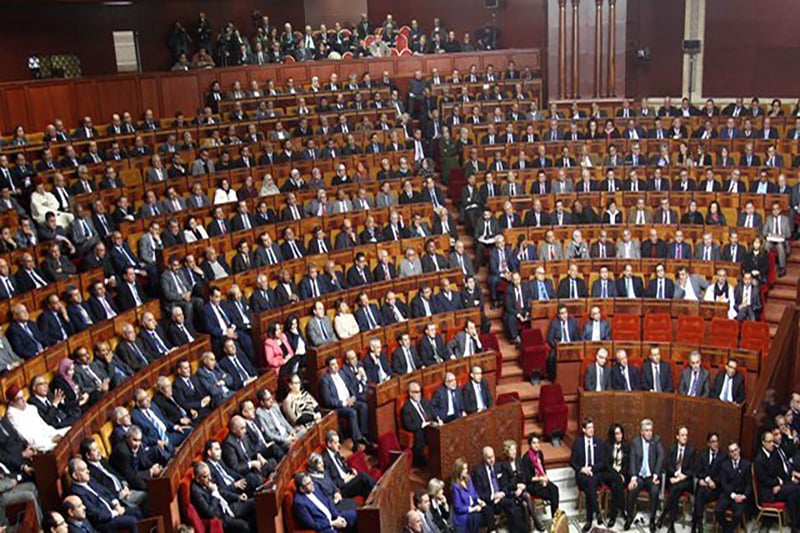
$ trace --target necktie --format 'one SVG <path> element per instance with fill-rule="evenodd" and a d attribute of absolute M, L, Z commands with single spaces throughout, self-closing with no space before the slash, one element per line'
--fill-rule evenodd
<path fill-rule="evenodd" d="M 660 379 L 660 370 L 659 365 L 655 365 L 653 366 L 654 376 L 654 391 L 657 392 L 661 392 Z"/>
<path fill-rule="evenodd" d="M 693 397 L 697 396 L 697 388 L 698 374 L 697 370 L 692 372 L 691 382 L 689 390 L 689 396 Z"/>
<path fill-rule="evenodd" d="M 574 299 L 578 297 L 577 291 L 576 282 L 573 278 L 570 281 L 570 298 Z"/>
<path fill-rule="evenodd" d="M 590 439 L 586 441 L 586 458 L 588 467 L 593 467 L 594 460 L 593 445 L 593 441 Z"/>
<path fill-rule="evenodd" d="M 155 343 L 160 354 L 167 353 L 168 349 L 164 343 L 160 338 L 156 330 L 150 330 L 150 334 L 152 338 Z"/>
<path fill-rule="evenodd" d="M 319 329 L 320 329 L 323 340 L 328 340 L 328 336 L 323 322 L 321 318 L 317 318 L 319 325 Z"/>
<path fill-rule="evenodd" d="M 678 447 L 676 464 L 678 468 L 678 470 L 681 470 L 684 453 L 683 445 Z"/>
<path fill-rule="evenodd" d="M 664 283 L 663 279 L 659 279 L 658 282 L 657 299 L 663 299 L 664 297 Z"/>
<path fill-rule="evenodd" d="M 601 296 L 602 298 L 606 298 L 608 297 L 607 286 L 607 281 L 603 280 L 601 283 Z"/>
<path fill-rule="evenodd" d="M 720 397 L 720 400 L 725 401 L 732 401 L 731 394 L 731 385 L 732 379 L 726 375 L 724 379 L 724 383 Z"/>
<path fill-rule="evenodd" d="M 569 343 L 570 341 L 569 332 L 566 321 L 562 321 L 561 328 L 562 326 L 562 342 Z"/>
<path fill-rule="evenodd" d="M 34 283 L 35 288 L 41 288 L 46 286 L 48 284 L 38 274 L 35 270 L 29 270 L 28 273 L 31 279 Z"/>

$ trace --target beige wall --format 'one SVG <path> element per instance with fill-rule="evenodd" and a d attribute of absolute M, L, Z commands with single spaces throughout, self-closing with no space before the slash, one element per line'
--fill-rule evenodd
<path fill-rule="evenodd" d="M 367 13 L 367 0 L 304 0 L 305 17 L 306 23 L 316 28 L 323 23 L 332 29 L 334 22 L 339 21 L 344 25 L 357 22 L 360 18 L 361 13 Z M 290 1 L 299 1 L 297 0 L 287 0 Z"/>

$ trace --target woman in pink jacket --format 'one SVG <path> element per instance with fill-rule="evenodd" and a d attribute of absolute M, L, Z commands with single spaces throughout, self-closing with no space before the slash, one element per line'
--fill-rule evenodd
<path fill-rule="evenodd" d="M 294 352 L 279 322 L 274 322 L 269 325 L 266 337 L 264 343 L 264 351 L 267 367 L 278 370 L 280 375 L 284 376 L 293 374 L 297 372 L 297 361 L 292 359 Z"/>

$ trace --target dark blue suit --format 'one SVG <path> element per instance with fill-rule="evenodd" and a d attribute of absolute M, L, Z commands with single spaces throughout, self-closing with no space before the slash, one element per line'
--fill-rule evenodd
<path fill-rule="evenodd" d="M 567 317 L 566 332 L 568 339 L 564 336 L 561 320 L 556 316 L 550 323 L 547 336 L 547 341 L 551 349 L 550 353 L 547 360 L 547 369 L 548 379 L 555 381 L 556 376 L 557 356 L 556 351 L 557 345 L 563 342 L 577 342 L 581 341 L 580 333 L 577 322 L 573 317 Z"/>
<path fill-rule="evenodd" d="M 296 523 L 300 528 L 313 530 L 322 533 L 336 533 L 337 530 L 331 527 L 327 518 L 309 498 L 306 494 L 299 491 L 295 493 L 292 510 Z M 315 490 L 315 495 L 327 508 L 334 519 L 341 516 L 347 521 L 348 526 L 354 526 L 356 518 L 356 512 L 352 510 L 344 511 L 339 512 L 333 504 L 331 500 Z"/>
<path fill-rule="evenodd" d="M 34 322 L 30 321 L 26 321 L 30 335 L 17 321 L 13 321 L 7 329 L 6 336 L 16 354 L 26 360 L 31 358 L 42 351 L 47 345 L 46 339 Z"/>
<path fill-rule="evenodd" d="M 374 323 L 370 325 L 366 311 L 362 306 L 354 314 L 354 316 L 361 332 L 366 332 L 374 329 L 375 325 L 380 326 L 384 325 L 382 315 L 375 304 L 370 303 L 369 307 Z"/>
<path fill-rule="evenodd" d="M 465 411 L 461 389 L 457 388 L 451 391 L 444 386 L 440 386 L 434 393 L 431 402 L 435 416 L 446 423 L 460 418 L 463 412 Z M 453 411 L 453 415 L 448 415 L 448 399 L 447 397 L 450 392 L 452 395 Z"/>
<path fill-rule="evenodd" d="M 94 528 L 102 532 L 115 532 L 125 528 L 135 532 L 137 520 L 142 517 L 140 510 L 134 507 L 126 507 L 125 515 L 113 517 L 106 504 L 113 507 L 111 502 L 118 499 L 116 495 L 94 480 L 89 480 L 89 488 L 74 482 L 71 487 L 71 492 L 79 497 L 86 507 L 87 518 Z"/>
<path fill-rule="evenodd" d="M 306 275 L 301 280 L 298 287 L 299 296 L 303 300 L 314 298 L 311 279 Z M 327 290 L 327 285 L 321 276 L 317 276 L 316 281 L 317 289 L 320 296 L 326 294 Z"/>
<path fill-rule="evenodd" d="M 160 325 L 157 325 L 154 334 L 149 330 L 142 328 L 140 331 L 139 336 L 146 351 L 159 357 L 163 357 L 172 346 L 172 344 L 164 333 Z M 161 342 L 162 343 L 157 342 L 155 336 L 157 335 Z"/>
<path fill-rule="evenodd" d="M 381 352 L 378 359 L 378 363 L 377 365 L 370 356 L 365 357 L 363 364 L 364 364 L 364 369 L 370 383 L 379 383 L 379 371 L 378 364 L 382 367 L 384 373 L 391 379 L 392 371 L 385 353 Z"/>
<path fill-rule="evenodd" d="M 74 332 L 78 333 L 87 329 L 95 323 L 89 306 L 87 302 L 82 302 L 79 304 L 70 304 L 67 308 L 68 315 L 73 328 Z"/>
<path fill-rule="evenodd" d="M 239 370 L 231 359 L 231 356 L 222 357 L 219 361 L 219 367 L 232 377 L 233 381 L 232 389 L 238 390 L 242 388 L 244 384 L 244 379 L 248 379 L 252 377 L 257 377 L 258 374 L 256 370 L 248 359 L 242 355 L 237 354 L 236 358 L 238 362 L 247 374 L 246 378 L 241 375 L 241 370 Z"/>
<path fill-rule="evenodd" d="M 351 435 L 354 441 L 359 441 L 366 437 L 369 428 L 368 419 L 368 410 L 366 402 L 357 399 L 354 404 L 350 407 L 342 403 L 339 398 L 336 387 L 330 373 L 326 373 L 321 377 L 320 384 L 320 391 L 323 407 L 331 408 L 336 410 L 338 415 L 348 419 L 351 430 Z M 353 383 L 340 372 L 341 377 L 345 384 L 351 397 L 357 397 L 357 391 Z"/>
<path fill-rule="evenodd" d="M 413 318 L 426 317 L 424 305 L 422 301 L 423 299 L 420 292 L 411 300 L 411 312 Z M 429 300 L 429 304 L 431 315 L 434 315 L 440 312 L 437 304 L 433 297 Z"/>
<path fill-rule="evenodd" d="M 433 300 L 438 308 L 439 312 L 450 312 L 457 311 L 462 309 L 462 303 L 460 294 L 450 291 L 450 299 L 448 300 L 442 292 L 441 292 L 434 296 Z"/>
<path fill-rule="evenodd" d="M 501 256 L 501 251 L 495 247 L 490 251 L 489 260 L 489 274 L 488 279 L 491 301 L 498 302 L 497 291 L 497 287 L 502 280 L 500 268 L 501 264 L 500 258 Z M 505 257 L 505 266 L 511 273 L 518 270 L 515 260 L 510 248 L 507 245 L 502 252 Z"/>
<path fill-rule="evenodd" d="M 570 465 L 575 473 L 576 483 L 581 491 L 585 494 L 587 502 L 587 513 L 586 520 L 590 525 L 595 512 L 600 512 L 597 500 L 597 487 L 601 482 L 606 460 L 606 454 L 603 441 L 595 437 L 592 441 L 591 457 L 587 459 L 587 444 L 584 436 L 580 436 L 575 440 L 571 452 Z M 592 466 L 592 475 L 588 476 L 580 471 L 585 466 Z"/>
<path fill-rule="evenodd" d="M 95 323 L 107 319 L 107 313 L 104 307 L 101 303 L 99 297 L 92 295 L 88 301 L 88 305 L 91 317 Z M 110 308 L 118 315 L 119 311 L 111 299 L 106 295 L 104 299 Z"/>
<path fill-rule="evenodd" d="M 139 269 L 139 263 L 136 254 L 134 254 L 127 242 L 123 242 L 122 247 L 123 250 L 119 250 L 116 246 L 111 246 L 110 253 L 111 262 L 115 270 L 118 274 L 121 274 L 124 268 L 128 266 L 133 266 Z"/>
<path fill-rule="evenodd" d="M 203 306 L 201 313 L 203 324 L 206 332 L 210 334 L 212 338 L 212 347 L 215 353 L 220 354 L 222 351 L 222 346 L 227 336 L 220 323 L 211 303 L 208 303 Z M 237 333 L 238 337 L 237 342 L 251 361 L 254 359 L 254 353 L 252 340 L 246 332 L 237 329 Z M 229 326 L 234 323 L 226 309 L 220 304 L 221 314 L 226 325 Z"/>
<path fill-rule="evenodd" d="M 179 433 L 173 430 L 173 426 L 154 403 L 151 403 L 150 409 L 160 421 L 164 424 L 169 444 L 168 452 L 171 456 L 175 447 L 179 446 L 188 435 L 188 433 Z M 143 434 L 148 436 L 149 439 L 161 440 L 157 429 L 154 423 L 138 408 L 134 408 L 131 412 L 131 418 L 133 423 L 141 428 Z"/>
<path fill-rule="evenodd" d="M 627 390 L 627 384 L 619 364 L 613 363 L 611 370 L 611 386 L 612 390 L 625 391 Z M 642 386 L 641 381 L 641 376 L 638 368 L 637 368 L 629 364 L 627 365 L 628 373 L 628 380 L 630 384 L 630 390 L 633 391 L 641 390 Z"/>
<path fill-rule="evenodd" d="M 66 322 L 62 317 L 52 310 L 47 310 L 42 313 L 39 318 L 38 323 L 41 334 L 44 336 L 47 344 L 51 346 L 64 341 L 73 333 L 71 323 Z"/>

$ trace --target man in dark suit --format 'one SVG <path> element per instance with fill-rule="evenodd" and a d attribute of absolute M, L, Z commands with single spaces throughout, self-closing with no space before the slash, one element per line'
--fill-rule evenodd
<path fill-rule="evenodd" d="M 609 268 L 604 265 L 600 267 L 600 276 L 592 283 L 591 292 L 591 298 L 600 298 L 604 299 L 609 298 L 617 298 L 617 289 L 616 282 L 610 278 Z"/>
<path fill-rule="evenodd" d="M 552 319 L 549 325 L 547 336 L 547 342 L 551 349 L 547 361 L 547 376 L 550 381 L 555 381 L 556 377 L 557 355 L 557 344 L 564 343 L 580 342 L 581 338 L 577 322 L 574 318 L 569 316 L 569 312 L 567 306 L 561 305 L 558 309 L 558 315 Z"/>
<path fill-rule="evenodd" d="M 611 381 L 610 383 L 611 369 L 607 366 L 608 354 L 607 349 L 602 347 L 597 350 L 595 357 L 595 362 L 587 366 L 584 375 L 584 390 L 598 392 L 611 390 Z"/>
<path fill-rule="evenodd" d="M 702 366 L 701 355 L 699 351 L 693 350 L 689 356 L 689 366 L 682 371 L 678 389 L 679 394 L 695 397 L 704 398 L 709 397 L 709 371 Z"/>
<path fill-rule="evenodd" d="M 148 311 L 142 315 L 139 338 L 146 351 L 158 358 L 163 357 L 174 348 L 164 333 L 161 327 L 156 321 L 153 313 Z"/>
<path fill-rule="evenodd" d="M 101 280 L 91 286 L 90 291 L 91 295 L 88 301 L 88 305 L 91 317 L 95 323 L 112 318 L 116 317 L 118 313 L 116 306 L 108 295 L 104 284 Z"/>
<path fill-rule="evenodd" d="M 742 283 L 738 283 L 734 290 L 734 303 L 733 307 L 737 314 L 736 318 L 741 321 L 744 320 L 756 320 L 760 317 L 763 304 L 762 304 L 759 289 L 754 285 L 752 272 L 745 272 L 742 277 Z"/>
<path fill-rule="evenodd" d="M 269 284 L 269 280 L 266 274 L 262 273 L 258 275 L 256 282 L 256 287 L 253 291 L 250 298 L 250 307 L 255 315 L 267 311 L 271 310 L 277 307 L 277 301 L 273 290 Z M 323 283 L 321 286 L 321 293 Z"/>
<path fill-rule="evenodd" d="M 135 328 L 129 323 L 124 324 L 120 333 L 120 340 L 117 345 L 116 350 L 116 356 L 133 370 L 138 371 L 147 366 L 156 359 L 156 355 L 150 352 L 145 346 L 141 339 L 137 338 Z"/>
<path fill-rule="evenodd" d="M 626 531 L 630 529 L 636 513 L 635 508 L 639 493 L 643 489 L 647 490 L 649 494 L 650 511 L 649 515 L 650 519 L 649 526 L 651 533 L 656 533 L 656 513 L 659 501 L 660 478 L 663 473 L 664 461 L 664 451 L 660 439 L 653 433 L 653 422 L 649 419 L 645 419 L 640 422 L 640 435 L 630 441 L 630 464 L 629 468 L 630 480 L 628 487 L 628 516 L 623 527 Z"/>
<path fill-rule="evenodd" d="M 435 426 L 443 422 L 435 417 L 434 411 L 432 406 L 422 395 L 422 389 L 420 383 L 416 381 L 412 381 L 409 385 L 408 390 L 408 398 L 401 410 L 401 417 L 404 430 L 413 432 L 413 457 L 415 465 L 421 467 L 427 464 L 423 453 L 426 445 L 425 433 L 424 428 L 431 426 Z"/>
<path fill-rule="evenodd" d="M 163 471 L 163 464 L 154 461 L 156 454 L 146 452 L 142 442 L 142 430 L 137 426 L 133 425 L 124 433 L 124 437 L 118 441 L 115 446 L 112 442 L 112 452 L 109 461 L 112 466 L 127 482 L 132 489 L 143 491 L 147 490 L 147 484 L 149 479 L 160 476 Z"/>
<path fill-rule="evenodd" d="M 652 279 L 650 281 L 645 291 L 645 297 L 663 300 L 672 300 L 674 293 L 674 282 L 670 279 L 666 277 L 666 271 L 664 265 L 660 263 L 656 266 L 656 276 Z"/>
<path fill-rule="evenodd" d="M 641 390 L 641 379 L 639 369 L 629 364 L 628 361 L 627 353 L 623 348 L 616 351 L 616 360 L 611 369 L 611 389 L 619 391 L 636 391 Z"/>
<path fill-rule="evenodd" d="M 447 372 L 444 378 L 443 385 L 435 390 L 431 403 L 433 412 L 437 419 L 447 423 L 457 419 L 467 414 L 464 407 L 462 392 L 458 387 L 455 375 L 451 372 Z"/>
<path fill-rule="evenodd" d="M 176 368 L 176 375 L 172 385 L 174 397 L 178 404 L 186 410 L 193 419 L 201 420 L 211 412 L 212 396 L 205 391 L 199 379 L 191 373 L 191 366 L 188 360 L 182 360 L 177 363 Z"/>
<path fill-rule="evenodd" d="M 735 359 L 731 358 L 727 362 L 724 370 L 717 373 L 711 388 L 710 397 L 719 399 L 723 401 L 741 404 L 745 401 L 745 386 L 743 374 L 737 373 L 738 363 Z"/>
<path fill-rule="evenodd" d="M 425 333 L 420 339 L 417 346 L 418 352 L 422 361 L 425 366 L 432 366 L 443 362 L 448 359 L 448 354 L 445 341 L 441 335 L 437 334 L 437 328 L 436 324 L 431 322 L 426 326 Z"/>
<path fill-rule="evenodd" d="M 239 415 L 233 415 L 228 424 L 229 432 L 222 444 L 222 459 L 228 467 L 244 477 L 252 471 L 266 478 L 273 472 L 276 464 L 275 459 L 267 459 L 256 449 L 252 445 L 247 435 L 248 431 L 244 418 Z"/>
<path fill-rule="evenodd" d="M 47 307 L 40 315 L 38 321 L 39 330 L 44 337 L 47 345 L 53 345 L 66 340 L 70 335 L 74 333 L 71 322 L 68 320 L 69 316 L 57 294 L 52 294 L 47 297 Z"/>
<path fill-rule="evenodd" d="M 555 299 L 556 295 L 552 280 L 546 277 L 546 272 L 543 266 L 537 266 L 534 275 L 534 279 L 528 283 L 528 290 L 532 301 L 546 301 Z"/>
<path fill-rule="evenodd" d="M 579 277 L 579 273 L 576 264 L 572 263 L 568 269 L 568 275 L 566 276 L 560 281 L 557 293 L 558 298 L 562 299 L 579 298 L 586 298 L 588 294 L 585 281 Z"/>
<path fill-rule="evenodd" d="M 71 493 L 79 497 L 86 507 L 86 516 L 89 522 L 100 532 L 113 532 L 123 529 L 130 529 L 135 530 L 137 520 L 142 517 L 141 510 L 136 506 L 122 504 L 117 495 L 93 479 L 86 463 L 82 458 L 75 457 L 69 460 L 68 469 L 72 480 Z"/>
<path fill-rule="evenodd" d="M 508 338 L 517 345 L 520 343 L 519 327 L 520 323 L 524 323 L 530 319 L 530 304 L 531 300 L 527 286 L 522 284 L 520 274 L 516 272 L 512 274 L 511 285 L 507 288 L 504 298 L 504 315 L 503 320 Z"/>
<path fill-rule="evenodd" d="M 392 354 L 392 373 L 399 375 L 409 374 L 424 367 L 424 365 L 417 352 L 417 349 L 411 343 L 409 333 L 403 332 L 398 339 L 398 346 Z"/>
<path fill-rule="evenodd" d="M 340 453 L 341 445 L 339 434 L 336 430 L 329 430 L 326 434 L 325 450 L 321 453 L 326 474 L 331 478 L 344 497 L 353 498 L 360 496 L 364 498 L 368 496 L 375 484 L 375 480 L 367 473 L 359 472 L 348 466 Z"/>
<path fill-rule="evenodd" d="M 224 487 L 215 486 L 212 481 L 212 476 L 209 466 L 203 462 L 197 462 L 194 466 L 194 478 L 190 486 L 190 500 L 198 515 L 204 520 L 217 519 L 222 522 L 223 530 L 235 533 L 247 533 L 256 529 L 254 499 L 241 499 L 239 494 Z"/>
<path fill-rule="evenodd" d="M 161 442 L 168 443 L 167 451 L 171 455 L 176 447 L 180 445 L 191 432 L 191 426 L 175 425 L 170 423 L 157 406 L 151 403 L 148 393 L 142 389 L 137 389 L 134 394 L 135 406 L 131 413 L 133 423 L 141 428 L 145 439 L 156 440 Z"/>
<path fill-rule="evenodd" d="M 355 257 L 354 264 L 348 270 L 346 278 L 347 282 L 350 287 L 355 287 L 363 285 L 371 284 L 373 280 L 372 274 L 369 269 L 369 265 L 366 256 L 363 252 L 358 252 Z"/>
<path fill-rule="evenodd" d="M 654 346 L 650 350 L 649 358 L 642 364 L 642 389 L 655 392 L 674 392 L 674 387 L 672 369 L 671 365 L 666 361 L 662 360 L 659 348 Z"/>
<path fill-rule="evenodd" d="M 595 341 L 595 342 L 611 340 L 611 329 L 609 324 L 606 320 L 602 319 L 602 315 L 600 307 L 594 305 L 589 311 L 590 318 L 584 326 L 582 339 L 586 341 Z"/>
<path fill-rule="evenodd" d="M 470 371 L 470 379 L 464 386 L 462 390 L 462 397 L 464 405 L 464 410 L 469 414 L 483 411 L 492 407 L 494 402 L 487 381 L 482 376 L 482 367 L 473 364 Z"/>
<path fill-rule="evenodd" d="M 753 503 L 753 486 L 751 470 L 751 463 L 746 459 L 741 457 L 741 450 L 738 442 L 733 442 L 728 445 L 728 457 L 720 461 L 719 468 L 719 497 L 715 512 L 718 523 L 723 524 L 723 533 L 733 533 L 742 522 L 745 512 Z M 728 510 L 732 511 L 731 520 L 729 524 L 726 519 L 726 514 Z M 757 455 L 764 456 L 763 451 L 759 451 Z M 764 493 L 760 490 L 760 495 L 764 498 Z M 766 492 L 771 493 L 771 489 Z"/>
<path fill-rule="evenodd" d="M 355 384 L 351 383 L 339 370 L 339 364 L 337 358 L 330 355 L 326 360 L 327 372 L 320 378 L 320 389 L 321 403 L 323 407 L 336 410 L 338 414 L 348 419 L 352 438 L 355 443 L 366 442 L 369 430 L 368 411 L 366 403 L 357 399 Z"/>
<path fill-rule="evenodd" d="M 371 303 L 367 293 L 363 292 L 357 296 L 359 307 L 354 314 L 357 323 L 361 332 L 368 332 L 384 325 L 383 321 L 383 317 L 376 305 Z"/>
<path fill-rule="evenodd" d="M 123 478 L 102 455 L 100 447 L 95 439 L 87 438 L 80 442 L 80 450 L 81 458 L 86 462 L 92 481 L 102 486 L 122 502 L 136 508 L 143 509 L 147 507 L 148 496 L 147 492 L 131 489 Z"/>
<path fill-rule="evenodd" d="M 385 354 L 382 349 L 380 338 L 371 338 L 369 342 L 368 350 L 363 362 L 365 372 L 367 376 L 369 383 L 378 384 L 382 383 L 392 377 L 392 372 Z"/>
<path fill-rule="evenodd" d="M 232 381 L 230 386 L 231 390 L 239 390 L 251 382 L 255 380 L 258 374 L 252 362 L 244 354 L 236 342 L 232 339 L 226 339 L 223 343 L 223 356 L 219 359 L 218 364 L 219 368 L 230 377 Z"/>
<path fill-rule="evenodd" d="M 720 493 L 720 467 L 726 457 L 719 449 L 719 434 L 715 432 L 709 432 L 706 439 L 707 446 L 703 451 L 696 453 L 697 459 L 695 467 L 695 475 L 697 482 L 694 491 L 694 503 L 691 527 L 693 533 L 701 533 L 703 529 L 703 519 L 708 503 L 718 500 Z"/>
<path fill-rule="evenodd" d="M 669 533 L 675 533 L 674 525 L 678 511 L 678 505 L 681 497 L 684 493 L 693 491 L 694 485 L 694 474 L 697 462 L 694 447 L 688 443 L 689 434 L 687 426 L 679 425 L 676 432 L 676 442 L 671 446 L 666 458 L 665 471 L 665 483 L 669 492 L 661 515 L 657 524 L 660 529 L 666 523 Z"/>
<path fill-rule="evenodd" d="M 380 311 L 382 316 L 383 324 L 388 326 L 400 322 L 410 319 L 410 311 L 407 305 L 402 301 L 397 298 L 394 292 L 388 291 L 386 295 Z"/>
<path fill-rule="evenodd" d="M 47 341 L 44 335 L 40 331 L 35 322 L 29 320 L 29 315 L 27 309 L 24 304 L 16 304 L 11 308 L 13 320 L 6 331 L 6 336 L 14 352 L 23 359 L 28 360 L 44 350 L 47 345 Z"/>
<path fill-rule="evenodd" d="M 773 502 L 785 502 L 792 531 L 796 531 L 798 527 L 800 504 L 800 486 L 793 480 L 797 467 L 792 467 L 792 459 L 781 445 L 782 438 L 781 429 L 777 427 L 772 427 L 764 431 L 761 435 L 761 448 L 755 455 L 753 460 L 755 480 L 757 484 L 760 503 Z"/>
<path fill-rule="evenodd" d="M 192 324 L 186 322 L 183 309 L 177 306 L 172 308 L 170 315 L 171 320 L 167 328 L 166 336 L 169 342 L 174 346 L 182 346 L 190 343 L 198 338 L 198 334 Z"/>
<path fill-rule="evenodd" d="M 73 412 L 65 410 L 63 402 L 63 395 L 61 390 L 57 388 L 55 393 L 50 394 L 47 380 L 41 375 L 36 375 L 30 383 L 30 395 L 27 402 L 36 408 L 41 418 L 49 425 L 57 429 L 72 426 L 79 417 L 80 413 L 78 409 Z"/>
<path fill-rule="evenodd" d="M 490 531 L 495 530 L 495 515 L 501 512 L 507 517 L 507 526 L 510 531 L 529 531 L 529 516 L 525 498 L 515 498 L 514 493 L 506 493 L 501 490 L 501 477 L 498 473 L 494 451 L 490 446 L 483 448 L 482 453 L 483 461 L 475 467 L 472 477 L 477 494 L 487 505 L 481 509 L 482 522 Z"/>
<path fill-rule="evenodd" d="M 347 528 L 354 528 L 356 523 L 356 510 L 349 510 L 339 511 L 330 499 L 315 489 L 315 485 L 310 475 L 304 472 L 300 472 L 294 476 L 295 484 L 298 488 L 294 496 L 292 512 L 299 527 L 310 530 L 330 533 Z M 324 513 L 320 505 L 328 511 Z"/>
<path fill-rule="evenodd" d="M 212 479 L 217 486 L 234 492 L 239 495 L 244 494 L 249 497 L 253 496 L 256 489 L 260 487 L 263 483 L 263 478 L 258 473 L 250 472 L 244 477 L 226 465 L 222 458 L 222 446 L 220 442 L 216 440 L 207 440 L 204 446 L 203 457 L 211 472 Z"/>
<path fill-rule="evenodd" d="M 147 299 L 143 289 L 137 280 L 135 270 L 133 266 L 128 266 L 123 269 L 121 278 L 117 288 L 117 306 L 122 311 L 126 311 L 143 305 Z"/>
<path fill-rule="evenodd" d="M 570 465 L 575 473 L 576 483 L 580 491 L 584 493 L 586 504 L 586 520 L 582 529 L 583 533 L 588 533 L 592 528 L 592 521 L 596 512 L 598 525 L 602 525 L 602 517 L 597 499 L 597 488 L 602 480 L 602 474 L 605 469 L 606 455 L 604 444 L 602 440 L 594 437 L 594 425 L 591 418 L 584 418 L 581 423 L 582 435 L 575 440 L 571 449 Z"/>

